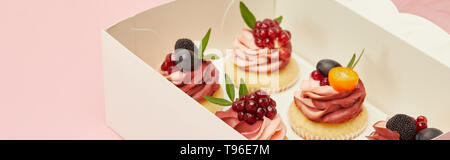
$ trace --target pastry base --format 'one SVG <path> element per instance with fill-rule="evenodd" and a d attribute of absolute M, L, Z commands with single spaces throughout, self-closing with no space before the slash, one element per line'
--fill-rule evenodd
<path fill-rule="evenodd" d="M 350 140 L 355 138 L 359 136 L 363 132 L 367 125 L 368 119 L 368 114 L 364 105 L 363 110 L 357 117 L 346 122 L 337 124 L 323 123 L 314 122 L 308 119 L 297 107 L 293 101 L 289 109 L 288 115 L 290 122 L 292 128 L 296 134 L 306 140 Z"/>
<path fill-rule="evenodd" d="M 223 108 L 224 107 L 210 102 L 206 100 L 204 100 L 199 103 L 211 112 L 215 114 L 215 113 Z M 212 97 L 219 98 L 224 98 L 224 93 L 221 87 L 212 95 Z"/>
<path fill-rule="evenodd" d="M 263 73 L 247 72 L 236 67 L 233 62 L 233 58 L 228 58 L 228 59 L 225 65 L 225 73 L 229 75 L 236 87 L 239 87 L 241 77 L 245 81 L 249 92 L 253 92 L 262 89 L 269 93 L 276 93 L 281 92 L 291 87 L 295 84 L 298 79 L 300 71 L 299 66 L 295 59 L 291 58 L 289 63 L 286 67 L 279 71 L 270 73 Z"/>

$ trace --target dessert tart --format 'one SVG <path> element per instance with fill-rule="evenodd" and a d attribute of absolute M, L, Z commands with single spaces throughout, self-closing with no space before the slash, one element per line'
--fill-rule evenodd
<path fill-rule="evenodd" d="M 443 132 L 438 129 L 434 128 L 428 128 L 428 119 L 424 116 L 420 116 L 416 118 L 416 119 L 405 114 L 398 114 L 384 121 L 379 121 L 374 124 L 373 127 L 376 130 L 368 136 L 365 137 L 370 140 L 431 140 L 443 134 Z"/>
<path fill-rule="evenodd" d="M 294 85 L 298 78 L 299 74 L 299 67 L 296 61 L 291 56 L 292 49 L 291 38 L 291 33 L 287 30 L 283 30 L 280 25 L 282 20 L 282 16 L 275 19 L 265 19 L 262 21 L 256 21 L 255 17 L 248 9 L 243 2 L 240 2 L 241 15 L 249 28 L 242 29 L 240 34 L 234 39 L 233 46 L 233 54 L 226 60 L 225 71 L 236 84 L 241 78 L 246 81 L 249 91 L 253 92 L 260 89 L 263 89 L 270 93 L 280 92 Z"/>
<path fill-rule="evenodd" d="M 222 108 L 221 106 L 211 103 L 203 98 L 203 96 L 223 97 L 223 92 L 219 83 L 219 70 L 212 64 L 211 60 L 217 59 L 218 55 L 211 54 L 204 57 L 203 53 L 208 43 L 211 30 L 210 28 L 209 30 L 203 39 L 200 48 L 195 45 L 192 40 L 184 38 L 176 40 L 174 52 L 167 54 L 159 70 L 160 74 L 162 75 L 171 82 L 206 108 L 211 112 L 214 113 Z"/>
<path fill-rule="evenodd" d="M 311 140 L 347 140 L 356 138 L 366 127 L 368 119 L 368 114 L 366 109 L 363 104 L 366 96 L 365 88 L 357 73 L 353 69 L 356 65 L 363 54 L 364 49 L 355 64 L 356 55 L 354 55 L 347 67 L 343 67 L 336 61 L 328 59 L 321 60 L 316 66 L 316 70 L 312 72 L 309 80 L 304 80 L 301 84 L 301 89 L 295 93 L 294 100 L 289 109 L 288 115 L 293 129 L 297 134 L 304 139 Z"/>
<path fill-rule="evenodd" d="M 281 117 L 277 112 L 276 103 L 265 91 L 259 90 L 249 94 L 248 89 L 242 78 L 239 87 L 239 97 L 235 98 L 234 84 L 227 74 L 225 77 L 227 94 L 230 100 L 223 99 L 205 96 L 207 100 L 213 103 L 224 106 L 232 106 L 224 111 L 220 111 L 216 112 L 216 116 L 221 119 L 226 123 L 248 139 L 251 140 L 283 140 L 287 139 L 286 134 L 286 127 Z"/>

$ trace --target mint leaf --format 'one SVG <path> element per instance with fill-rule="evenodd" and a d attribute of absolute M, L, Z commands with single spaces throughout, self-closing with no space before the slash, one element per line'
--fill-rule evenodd
<path fill-rule="evenodd" d="M 239 92 L 239 98 L 240 98 L 244 95 L 248 94 L 249 93 L 246 85 L 243 79 L 241 77 L 240 81 Z"/>
<path fill-rule="evenodd" d="M 256 23 L 256 19 L 255 17 L 243 2 L 241 0 L 240 5 L 240 9 L 241 15 L 243 19 L 249 28 L 254 29 L 254 24 Z"/>
<path fill-rule="evenodd" d="M 233 100 L 234 102 L 235 94 L 235 90 L 234 85 L 232 81 L 226 73 L 225 75 L 226 91 L 228 96 L 232 102 Z"/>
<path fill-rule="evenodd" d="M 232 105 L 232 102 L 229 101 L 224 99 L 218 98 L 207 96 L 203 96 L 205 99 L 212 103 L 222 106 L 228 106 Z"/>
<path fill-rule="evenodd" d="M 283 19 L 283 16 L 279 16 L 279 17 L 275 19 L 280 25 Z"/>
<path fill-rule="evenodd" d="M 355 68 L 358 63 L 363 55 L 365 51 L 365 48 L 364 48 L 361 53 L 359 57 L 352 67 L 352 69 Z"/>
<path fill-rule="evenodd" d="M 201 59 L 203 59 L 203 54 L 208 44 L 210 36 L 211 30 L 211 28 L 209 28 L 208 32 L 206 34 L 203 38 L 201 42 L 201 46 L 198 52 L 198 57 Z"/>
<path fill-rule="evenodd" d="M 353 54 L 352 58 L 349 63 L 348 62 L 347 68 L 352 68 L 353 65 L 356 57 L 356 54 Z"/>

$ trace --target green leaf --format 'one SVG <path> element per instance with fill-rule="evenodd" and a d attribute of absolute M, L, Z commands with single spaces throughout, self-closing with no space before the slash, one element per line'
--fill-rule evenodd
<path fill-rule="evenodd" d="M 352 58 L 349 63 L 348 62 L 347 68 L 351 68 L 353 66 L 356 56 L 356 54 L 353 54 Z"/>
<path fill-rule="evenodd" d="M 279 17 L 275 19 L 280 25 L 283 19 L 283 16 L 279 16 Z"/>
<path fill-rule="evenodd" d="M 229 101 L 221 98 L 217 98 L 208 96 L 203 96 L 205 99 L 212 103 L 222 106 L 228 106 L 232 105 L 232 102 Z"/>
<path fill-rule="evenodd" d="M 365 51 L 365 48 L 364 48 L 359 56 L 359 57 L 352 67 L 351 69 L 355 68 L 358 63 L 363 55 Z"/>
<path fill-rule="evenodd" d="M 209 54 L 205 56 L 202 58 L 205 60 L 217 60 L 221 58 L 216 54 Z"/>
<path fill-rule="evenodd" d="M 256 23 L 256 19 L 252 12 L 248 9 L 246 5 L 241 1 L 240 4 L 240 9 L 241 15 L 243 19 L 249 28 L 254 29 L 254 24 Z"/>
<path fill-rule="evenodd" d="M 209 28 L 208 32 L 206 34 L 203 38 L 201 42 L 201 46 L 198 52 L 198 57 L 201 59 L 203 59 L 203 54 L 208 44 L 210 36 L 211 30 L 211 28 Z"/>
<path fill-rule="evenodd" d="M 239 98 L 240 98 L 244 95 L 248 94 L 249 93 L 246 85 L 243 79 L 241 77 L 240 81 L 239 92 Z"/>
<path fill-rule="evenodd" d="M 234 101 L 235 95 L 235 90 L 234 85 L 232 81 L 227 74 L 225 74 L 226 90 L 227 94 L 231 101 Z"/>

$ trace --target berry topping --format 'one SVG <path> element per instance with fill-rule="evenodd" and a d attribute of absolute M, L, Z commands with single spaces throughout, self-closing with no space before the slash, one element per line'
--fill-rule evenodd
<path fill-rule="evenodd" d="M 335 61 L 330 59 L 324 59 L 322 60 L 321 60 L 317 63 L 316 68 L 324 77 L 328 77 L 329 71 L 334 68 L 337 67 L 341 67 L 342 65 Z"/>
<path fill-rule="evenodd" d="M 258 99 L 258 105 L 262 107 L 267 107 L 269 104 L 269 102 L 267 98 L 262 98 Z"/>
<path fill-rule="evenodd" d="M 164 63 L 161 65 L 161 70 L 164 71 L 168 71 L 171 66 L 170 67 L 170 63 L 166 62 L 162 62 Z"/>
<path fill-rule="evenodd" d="M 270 118 L 268 119 L 272 119 L 276 116 L 277 112 L 278 111 L 274 108 L 276 107 L 269 106 L 267 108 L 266 117 Z"/>
<path fill-rule="evenodd" d="M 266 109 L 264 108 L 258 108 L 256 114 L 257 118 L 259 119 L 263 119 L 263 117 L 264 117 L 266 113 Z"/>
<path fill-rule="evenodd" d="M 256 122 L 258 120 L 263 120 L 264 115 L 265 116 L 270 119 L 273 119 L 277 113 L 275 101 L 264 91 L 263 90 L 259 90 L 253 93 L 244 95 L 240 98 L 236 99 L 236 101 L 232 103 L 232 109 L 237 112 L 238 112 L 238 119 L 242 121 L 246 121 L 247 123 L 252 124 Z M 243 118 L 239 116 L 246 116 Z M 248 118 L 251 117 L 250 119 Z"/>
<path fill-rule="evenodd" d="M 276 102 L 272 99 L 269 99 L 269 106 L 276 106 Z"/>
<path fill-rule="evenodd" d="M 176 65 L 176 62 L 174 61 L 172 61 L 172 54 L 170 53 L 168 54 L 167 54 L 163 63 L 161 66 L 161 70 L 164 71 L 170 72 L 168 73 L 170 74 L 174 72 L 178 71 L 178 68 L 174 65 Z"/>
<path fill-rule="evenodd" d="M 254 114 L 248 113 L 246 113 L 244 118 L 247 123 L 250 124 L 254 124 L 257 120 L 257 119 Z"/>
<path fill-rule="evenodd" d="M 312 72 L 311 75 L 312 79 L 319 81 L 320 81 L 325 78 L 323 76 L 318 70 L 316 70 Z"/>
<path fill-rule="evenodd" d="M 259 90 L 255 92 L 255 95 L 259 98 L 266 98 L 270 96 L 267 94 L 268 93 L 263 90 Z"/>
<path fill-rule="evenodd" d="M 246 111 L 245 110 L 245 101 L 241 100 L 239 101 L 237 101 L 237 106 L 235 111 L 240 112 Z"/>
<path fill-rule="evenodd" d="M 323 86 L 328 86 L 329 85 L 329 81 L 328 78 L 324 78 L 320 81 L 320 85 Z"/>
<path fill-rule="evenodd" d="M 246 112 L 254 114 L 254 112 L 255 114 L 258 107 L 258 105 L 255 101 L 251 100 L 248 100 L 245 107 Z"/>
<path fill-rule="evenodd" d="M 182 49 L 186 49 L 190 51 L 195 52 L 197 50 L 195 45 L 192 40 L 185 38 L 181 39 L 178 39 L 176 42 L 175 46 L 175 50 Z"/>
<path fill-rule="evenodd" d="M 265 47 L 270 48 L 275 48 L 275 47 L 279 48 L 283 46 L 287 45 L 291 38 L 290 32 L 286 30 L 282 30 L 282 29 L 279 25 L 279 24 L 276 20 L 266 19 L 262 21 L 257 21 L 254 26 L 253 34 L 255 38 L 255 43 L 258 47 L 265 48 Z M 274 45 L 277 44 L 277 46 Z"/>
<path fill-rule="evenodd" d="M 397 131 L 400 135 L 400 140 L 412 140 L 415 138 L 416 134 L 416 125 L 414 119 L 407 115 L 403 114 L 397 114 L 388 120 L 385 127 L 393 131 Z"/>
<path fill-rule="evenodd" d="M 237 100 L 233 102 L 232 105 L 232 109 L 235 111 L 237 111 L 237 104 L 238 100 Z"/>
<path fill-rule="evenodd" d="M 417 122 L 422 122 L 427 123 L 427 118 L 424 116 L 420 116 L 418 117 L 417 118 Z"/>
<path fill-rule="evenodd" d="M 426 129 L 425 129 L 421 131 L 415 136 L 415 140 L 431 140 L 437 137 L 442 134 L 444 133 L 438 129 L 434 128 L 428 128 Z"/>
<path fill-rule="evenodd" d="M 335 90 L 340 92 L 343 91 L 350 91 L 354 90 L 357 86 L 359 82 L 359 77 L 357 73 L 353 70 L 349 68 L 345 67 L 336 67 L 332 69 L 331 69 L 328 76 L 329 83 Z"/>
<path fill-rule="evenodd" d="M 420 132 L 422 130 L 427 128 L 427 123 L 423 122 L 417 122 L 416 125 L 416 133 Z"/>
<path fill-rule="evenodd" d="M 238 112 L 238 120 L 242 121 L 245 120 L 245 113 L 243 112 Z"/>

